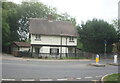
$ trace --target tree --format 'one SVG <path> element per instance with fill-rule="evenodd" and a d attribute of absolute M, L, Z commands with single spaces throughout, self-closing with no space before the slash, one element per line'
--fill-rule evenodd
<path fill-rule="evenodd" d="M 16 15 L 17 15 L 16 10 L 17 5 L 11 2 L 3 2 L 2 5 L 2 49 L 5 53 L 7 48 L 9 51 L 10 46 L 13 40 L 14 42 L 15 40 L 18 41 L 19 39 L 19 37 L 17 36 L 19 36 L 17 32 L 17 24 L 16 20 L 17 22 Z"/>
<path fill-rule="evenodd" d="M 6 48 L 10 47 L 11 43 L 14 41 L 26 41 L 29 36 L 29 18 L 47 18 L 48 14 L 52 14 L 52 15 L 55 20 L 59 20 L 70 21 L 74 24 L 76 24 L 76 19 L 67 14 L 62 15 L 57 13 L 57 12 L 56 8 L 47 6 L 40 2 L 23 2 L 20 4 L 16 4 L 12 2 L 3 2 L 2 5 L 2 42 L 3 42 L 2 44 L 3 48 L 2 46 L 4 53 L 6 49 Z"/>
<path fill-rule="evenodd" d="M 82 41 L 83 46 L 83 50 L 88 52 L 99 53 L 104 53 L 104 42 L 106 39 L 107 43 L 107 53 L 111 53 L 112 51 L 112 44 L 117 41 L 117 33 L 113 27 L 114 26 L 110 24 L 103 20 L 93 19 L 92 21 L 88 20 L 85 24 L 83 22 L 80 27 L 79 25 L 78 27 L 78 31 L 80 38 L 81 43 Z"/>
<path fill-rule="evenodd" d="M 120 20 L 116 19 L 114 20 L 113 21 L 113 25 L 117 32 L 118 38 L 119 40 L 120 38 Z"/>
<path fill-rule="evenodd" d="M 57 14 L 56 19 L 58 20 L 67 21 L 71 21 L 74 26 L 76 26 L 76 21 L 75 17 L 70 16 L 68 13 L 65 13 L 61 14 Z"/>
<path fill-rule="evenodd" d="M 115 44 L 114 49 L 117 49 L 113 51 L 117 51 L 118 49 L 118 55 L 120 52 L 119 53 L 120 49 L 120 20 L 116 19 L 114 21 L 113 19 L 113 23 L 115 30 L 116 28 L 118 39 L 118 43 L 116 43 L 116 46 Z"/>
<path fill-rule="evenodd" d="M 20 36 L 20 40 L 26 40 L 28 36 L 29 28 L 28 29 L 29 25 L 29 18 L 46 18 L 48 14 L 52 12 L 53 14 L 53 9 L 48 8 L 47 6 L 39 2 L 22 2 L 21 6 L 20 4 L 19 6 L 19 10 L 18 8 L 19 15 L 20 17 L 18 21 L 19 27 L 19 28 L 18 32 Z"/>
<path fill-rule="evenodd" d="M 0 18 L 0 46 L 2 46 L 2 18 Z M 0 0 L 0 17 L 2 17 L 2 2 Z M 2 48 L 0 48 L 0 53 L 2 50 Z"/>
<path fill-rule="evenodd" d="M 62 14 L 58 14 L 56 8 L 53 7 L 53 8 L 49 6 L 42 4 L 44 3 L 38 2 L 23 2 L 21 3 L 23 4 L 19 5 L 19 9 L 18 10 L 20 18 L 18 22 L 19 24 L 19 29 L 18 31 L 20 36 L 20 40 L 26 40 L 28 36 L 29 28 L 28 30 L 29 24 L 29 18 L 47 18 L 49 14 L 52 14 L 54 20 L 57 20 L 70 21 L 75 25 L 76 25 L 76 19 L 73 17 L 72 17 L 66 13 L 61 15 Z"/>

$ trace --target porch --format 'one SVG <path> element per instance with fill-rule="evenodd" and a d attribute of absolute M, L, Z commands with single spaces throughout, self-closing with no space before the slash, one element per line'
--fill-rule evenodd
<path fill-rule="evenodd" d="M 76 47 L 74 46 L 59 46 L 51 45 L 53 46 L 49 45 L 47 46 L 43 45 L 45 46 L 41 45 L 31 45 L 31 57 L 45 58 L 61 58 L 65 57 L 74 56 L 72 55 L 76 56 Z"/>

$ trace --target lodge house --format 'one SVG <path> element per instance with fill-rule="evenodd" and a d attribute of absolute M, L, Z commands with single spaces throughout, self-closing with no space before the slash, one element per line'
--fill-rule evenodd
<path fill-rule="evenodd" d="M 31 50 L 31 55 L 33 56 L 44 57 L 48 56 L 46 57 L 59 57 L 61 58 L 67 56 L 71 54 L 76 54 L 77 40 L 77 35 L 78 37 L 77 31 L 74 25 L 69 21 L 59 21 L 51 19 L 48 15 L 48 18 L 47 19 L 37 18 L 30 18 L 29 27 L 30 38 Z"/>

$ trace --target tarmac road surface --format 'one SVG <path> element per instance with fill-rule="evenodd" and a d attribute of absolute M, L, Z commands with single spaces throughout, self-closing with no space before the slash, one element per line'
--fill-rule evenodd
<path fill-rule="evenodd" d="M 100 67 L 88 66 L 88 64 L 96 62 L 93 60 L 42 60 L 22 59 L 15 57 L 6 55 L 2 57 L 2 63 L 1 62 L 0 64 L 2 64 L 2 76 L 2 80 L 7 81 L 94 81 L 98 80 L 97 81 L 101 79 L 101 77 L 107 74 L 114 73 L 118 72 L 118 66 L 105 65 L 107 66 L 105 67 Z M 101 60 L 100 63 L 105 64 L 109 62 L 113 62 L 113 60 Z"/>

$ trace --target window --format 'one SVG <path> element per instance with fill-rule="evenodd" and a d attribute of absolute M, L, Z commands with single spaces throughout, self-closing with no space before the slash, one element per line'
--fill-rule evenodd
<path fill-rule="evenodd" d="M 69 37 L 69 42 L 74 42 L 74 37 Z"/>
<path fill-rule="evenodd" d="M 50 48 L 50 55 L 54 54 L 59 55 L 59 49 L 57 48 Z"/>
<path fill-rule="evenodd" d="M 41 40 L 41 35 L 40 34 L 36 34 L 35 36 L 35 40 Z"/>

